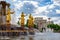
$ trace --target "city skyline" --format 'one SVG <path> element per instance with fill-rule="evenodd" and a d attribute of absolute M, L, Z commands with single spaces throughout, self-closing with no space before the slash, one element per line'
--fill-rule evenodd
<path fill-rule="evenodd" d="M 38 16 L 37 17 L 41 16 L 47 18 L 45 19 L 50 18 L 51 18 L 52 21 L 54 21 L 54 23 L 59 24 L 60 22 L 60 1 L 58 0 L 4 0 L 12 5 L 9 7 L 12 9 L 14 9 L 17 19 L 16 19 L 17 21 L 19 16 L 20 17 L 21 12 L 24 12 L 26 14 L 30 14 L 31 13 L 34 17 Z"/>

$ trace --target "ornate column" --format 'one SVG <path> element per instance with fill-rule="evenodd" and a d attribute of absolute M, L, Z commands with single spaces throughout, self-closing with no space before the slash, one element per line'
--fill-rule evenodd
<path fill-rule="evenodd" d="M 1 11 L 0 14 L 1 12 L 0 17 L 1 21 L 0 19 L 2 25 L 5 24 L 6 24 L 6 6 L 8 6 L 9 8 L 10 4 L 8 3 L 5 2 L 7 1 L 0 1 L 1 8 L 0 6 L 1 10 L 0 8 Z"/>

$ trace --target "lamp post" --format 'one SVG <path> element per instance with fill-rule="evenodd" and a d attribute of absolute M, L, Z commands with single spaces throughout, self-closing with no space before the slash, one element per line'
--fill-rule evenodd
<path fill-rule="evenodd" d="M 49 26 L 50 24 L 50 19 L 52 18 L 48 18 L 49 22 Z M 49 27 L 50 29 L 50 26 Z"/>
<path fill-rule="evenodd" d="M 51 18 L 48 18 L 49 22 L 49 31 L 51 31 L 50 24 L 51 24 L 50 21 Z"/>

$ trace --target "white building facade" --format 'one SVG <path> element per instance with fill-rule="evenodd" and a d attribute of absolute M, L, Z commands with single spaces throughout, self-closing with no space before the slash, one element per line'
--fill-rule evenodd
<path fill-rule="evenodd" d="M 34 22 L 37 26 L 39 30 L 42 30 L 43 27 L 45 29 L 47 26 L 47 20 L 44 20 L 43 17 L 36 17 L 34 20 Z"/>

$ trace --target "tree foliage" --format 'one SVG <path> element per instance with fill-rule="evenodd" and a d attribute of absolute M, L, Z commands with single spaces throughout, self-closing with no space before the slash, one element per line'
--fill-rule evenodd
<path fill-rule="evenodd" d="M 57 30 L 60 30 L 60 26 L 57 24 L 50 24 L 46 27 L 59 31 Z"/>
<path fill-rule="evenodd" d="M 18 20 L 17 24 L 20 25 L 20 22 Z"/>

